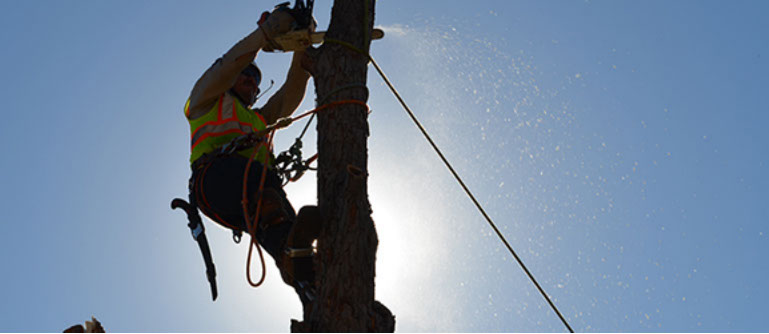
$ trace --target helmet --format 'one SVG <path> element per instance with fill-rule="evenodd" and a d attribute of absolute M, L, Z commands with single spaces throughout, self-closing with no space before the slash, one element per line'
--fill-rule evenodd
<path fill-rule="evenodd" d="M 250 62 L 242 71 L 241 73 L 245 75 L 254 77 L 256 81 L 258 87 L 261 81 L 261 72 L 255 63 L 256 62 Z"/>

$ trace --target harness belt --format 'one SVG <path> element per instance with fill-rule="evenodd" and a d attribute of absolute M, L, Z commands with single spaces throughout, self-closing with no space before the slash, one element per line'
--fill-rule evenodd
<path fill-rule="evenodd" d="M 210 286 L 213 300 L 215 301 L 218 295 L 216 280 L 216 272 L 208 242 L 205 233 L 205 229 L 198 211 L 193 189 L 193 179 L 191 176 L 189 183 L 189 202 L 176 198 L 172 200 L 171 205 L 172 209 L 180 208 L 186 212 L 189 223 L 186 225 L 190 228 L 193 238 L 197 243 L 201 251 L 206 267 L 206 273 Z"/>

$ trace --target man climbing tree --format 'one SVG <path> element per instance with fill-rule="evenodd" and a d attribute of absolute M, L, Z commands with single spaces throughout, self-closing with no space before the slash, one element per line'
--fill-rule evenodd
<path fill-rule="evenodd" d="M 262 15 L 259 28 L 238 43 L 208 69 L 195 85 L 185 108 L 185 114 L 191 125 L 192 169 L 190 204 L 176 198 L 171 207 L 184 207 L 190 219 L 190 227 L 203 252 L 214 299 L 216 295 L 215 273 L 201 226 L 195 223 L 196 206 L 214 221 L 230 229 L 249 232 L 273 256 L 285 281 L 296 289 L 304 306 L 304 322 L 293 322 L 291 331 L 394 332 L 394 317 L 385 306 L 374 300 L 375 255 L 378 243 L 367 195 L 367 163 L 366 140 L 368 134 L 366 72 L 373 25 L 373 0 L 337 0 L 334 4 L 330 28 L 322 48 L 297 51 L 310 44 L 309 39 L 291 47 L 295 54 L 285 83 L 261 109 L 249 109 L 258 96 L 261 73 L 253 61 L 257 52 L 266 48 L 288 50 L 282 42 L 298 36 L 311 37 L 315 22 L 310 16 L 313 0 L 298 1 L 293 10 L 283 4 L 270 14 Z M 254 147 L 229 149 L 233 141 L 245 134 L 261 134 L 275 122 L 293 113 L 303 98 L 309 76 L 308 72 L 314 74 L 320 110 L 318 127 L 319 166 L 318 185 L 319 207 L 306 206 L 295 216 L 277 177 L 270 167 L 274 161 L 264 140 Z M 320 271 L 313 270 L 313 249 L 311 244 L 317 237 L 318 243 L 315 265 Z M 258 216 L 257 229 L 250 223 L 253 216 Z M 265 177 L 261 177 L 259 170 L 267 171 Z"/>
<path fill-rule="evenodd" d="M 295 288 L 303 304 L 308 305 L 314 294 L 312 287 L 314 280 L 312 257 L 313 253 L 312 244 L 320 229 L 319 211 L 316 206 L 305 206 L 296 215 L 282 188 L 282 183 L 271 166 L 274 160 L 265 142 L 258 146 L 233 152 L 223 152 L 222 147 L 241 135 L 256 133 L 281 118 L 290 116 L 302 101 L 310 75 L 302 67 L 303 52 L 295 52 L 285 83 L 261 108 L 250 109 L 258 98 L 261 72 L 253 61 L 260 50 L 273 46 L 272 41 L 296 27 L 295 12 L 282 5 L 271 13 L 265 13 L 260 21 L 260 27 L 237 43 L 211 66 L 194 85 L 184 111 L 191 128 L 191 151 L 190 162 L 193 170 L 190 199 L 212 220 L 239 233 L 253 233 L 257 241 L 274 259 L 285 282 Z M 262 181 L 262 171 L 266 164 L 266 175 Z M 311 26 L 305 28 L 314 30 L 314 21 L 310 20 Z M 211 286 L 216 299 L 215 285 Z M 252 223 L 259 226 L 249 228 Z M 248 181 L 244 187 L 244 177 Z M 258 219 L 253 218 L 258 212 Z"/>

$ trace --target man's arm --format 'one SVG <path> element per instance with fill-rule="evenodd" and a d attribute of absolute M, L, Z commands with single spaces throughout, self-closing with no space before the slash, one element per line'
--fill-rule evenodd
<path fill-rule="evenodd" d="M 211 105 L 221 94 L 229 89 L 233 86 L 238 75 L 256 56 L 257 51 L 268 44 L 260 27 L 241 40 L 236 44 L 220 58 L 216 60 L 212 66 L 208 68 L 195 84 L 190 95 L 190 107 L 189 118 L 194 119 L 203 115 L 210 109 Z"/>
<path fill-rule="evenodd" d="M 217 97 L 232 87 L 239 74 L 256 56 L 257 52 L 267 45 L 267 36 L 273 37 L 289 31 L 293 19 L 289 13 L 274 11 L 260 27 L 238 42 L 211 66 L 198 80 L 194 86 L 190 95 L 190 112 L 188 118 L 193 119 L 199 117 L 208 112 Z"/>
<path fill-rule="evenodd" d="M 289 116 L 293 113 L 303 100 L 310 74 L 302 68 L 301 63 L 304 53 L 303 51 L 296 51 L 293 56 L 291 65 L 285 82 L 279 90 L 271 96 L 267 103 L 261 108 L 260 112 L 265 119 L 267 124 L 271 124 L 281 118 Z"/>

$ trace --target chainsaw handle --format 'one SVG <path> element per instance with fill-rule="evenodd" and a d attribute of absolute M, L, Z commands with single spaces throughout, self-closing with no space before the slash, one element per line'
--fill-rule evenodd
<path fill-rule="evenodd" d="M 284 2 L 276 5 L 272 12 L 264 11 L 257 22 L 260 27 L 269 17 L 273 12 L 284 11 L 291 15 L 294 20 L 291 30 L 299 30 L 309 28 L 315 21 L 312 14 L 314 5 L 314 0 L 307 0 L 307 4 L 302 0 L 296 0 L 294 7 L 290 8 L 290 2 Z"/>
<path fill-rule="evenodd" d="M 264 11 L 261 15 L 257 23 L 260 27 L 266 20 L 269 17 L 270 13 L 269 11 Z"/>
<path fill-rule="evenodd" d="M 291 2 L 284 2 L 275 6 L 272 12 L 280 11 L 288 11 L 292 16 L 293 17 L 294 15 L 289 7 L 290 3 Z M 259 21 L 258 19 L 258 24 L 261 25 L 265 22 L 270 15 L 272 13 L 269 11 L 264 11 L 261 15 Z M 296 9 L 296 4 L 295 7 Z"/>
<path fill-rule="evenodd" d="M 191 230 L 192 235 L 195 240 L 198 240 L 199 236 L 204 233 L 204 228 L 196 207 L 194 207 L 189 203 L 182 199 L 176 198 L 171 201 L 171 208 L 174 209 L 181 208 L 186 214 L 189 222 L 188 226 Z"/>
<path fill-rule="evenodd" d="M 184 200 L 179 198 L 176 198 L 172 200 L 171 204 L 171 208 L 174 209 L 181 208 L 186 212 L 188 212 L 191 207 L 189 203 L 188 202 Z"/>

